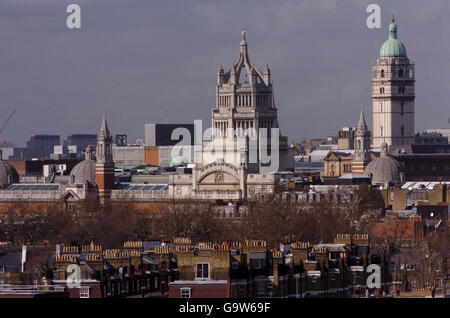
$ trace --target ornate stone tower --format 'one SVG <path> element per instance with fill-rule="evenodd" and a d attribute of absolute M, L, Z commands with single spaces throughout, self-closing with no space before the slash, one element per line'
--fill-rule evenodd
<path fill-rule="evenodd" d="M 376 63 L 372 65 L 372 95 L 373 117 L 373 133 L 372 148 L 379 149 L 382 143 L 387 143 L 388 145 L 405 144 L 413 144 L 415 137 L 415 108 L 414 104 L 415 98 L 415 76 L 414 63 L 409 61 L 406 53 L 406 49 L 402 42 L 397 38 L 397 26 L 393 18 L 389 28 L 389 39 L 385 41 L 381 48 L 379 57 Z"/>
<path fill-rule="evenodd" d="M 96 181 L 98 189 L 99 197 L 101 200 L 109 198 L 115 183 L 114 178 L 114 164 L 112 154 L 112 138 L 110 134 L 105 116 L 104 116 L 100 132 L 97 138 L 96 161 Z"/>
<path fill-rule="evenodd" d="M 227 129 L 232 128 L 235 130 L 235 137 L 244 136 L 247 131 L 249 136 L 253 136 L 257 137 L 260 128 L 267 128 L 270 135 L 270 128 L 278 128 L 277 111 L 275 105 L 272 85 L 268 66 L 266 66 L 263 73 L 250 62 L 247 43 L 245 36 L 245 31 L 242 31 L 242 38 L 240 44 L 240 54 L 238 62 L 232 66 L 230 70 L 225 73 L 221 66 L 219 67 L 216 91 L 216 107 L 212 112 L 212 121 L 213 133 L 215 137 L 222 137 L 227 136 Z"/>
<path fill-rule="evenodd" d="M 352 173 L 363 174 L 365 168 L 370 161 L 370 133 L 367 126 L 362 108 L 361 109 L 360 116 L 354 138 L 354 149 L 355 151 L 354 158 L 352 162 Z"/>

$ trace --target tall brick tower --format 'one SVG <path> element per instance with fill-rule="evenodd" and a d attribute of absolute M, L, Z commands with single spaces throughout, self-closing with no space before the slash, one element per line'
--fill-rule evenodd
<path fill-rule="evenodd" d="M 106 119 L 106 116 L 104 116 L 100 132 L 97 138 L 96 163 L 96 181 L 98 189 L 98 193 L 100 200 L 108 199 L 110 195 L 115 183 L 114 178 L 114 164 L 112 154 L 112 138 L 109 131 Z"/>

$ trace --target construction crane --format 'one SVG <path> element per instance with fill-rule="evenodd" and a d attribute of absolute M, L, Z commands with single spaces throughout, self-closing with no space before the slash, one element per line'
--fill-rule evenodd
<path fill-rule="evenodd" d="M 16 112 L 16 110 L 13 110 L 9 116 L 6 120 L 2 127 L 0 129 L 0 137 L 3 131 L 6 127 L 9 122 L 12 118 Z"/>

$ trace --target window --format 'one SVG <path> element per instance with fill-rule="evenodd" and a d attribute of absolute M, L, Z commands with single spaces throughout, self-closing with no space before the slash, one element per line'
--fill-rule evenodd
<path fill-rule="evenodd" d="M 79 293 L 79 297 L 82 298 L 89 298 L 90 294 L 89 296 L 89 287 L 80 287 Z"/>
<path fill-rule="evenodd" d="M 265 283 L 263 281 L 259 281 L 258 283 L 257 281 L 257 292 L 259 296 L 261 296 L 265 295 Z"/>
<path fill-rule="evenodd" d="M 191 288 L 181 288 L 180 291 L 181 294 L 181 298 L 191 298 Z"/>
<path fill-rule="evenodd" d="M 401 135 L 403 138 L 404 134 L 404 126 L 401 126 Z"/>
<path fill-rule="evenodd" d="M 5 273 L 5 266 L 0 266 L 0 273 Z"/>
<path fill-rule="evenodd" d="M 404 113 L 404 104 L 405 103 L 401 102 L 401 115 L 405 114 Z"/>
<path fill-rule="evenodd" d="M 384 78 L 385 77 L 385 73 L 384 70 L 381 70 L 381 77 Z"/>
<path fill-rule="evenodd" d="M 263 261 L 259 259 L 251 259 L 250 262 L 250 267 L 253 269 L 262 269 L 263 267 Z"/>
<path fill-rule="evenodd" d="M 344 172 L 346 173 L 350 173 L 351 171 L 351 164 L 344 164 Z M 330 201 L 334 198 L 330 197 Z"/>
<path fill-rule="evenodd" d="M 403 77 L 403 69 L 400 69 L 398 73 L 399 78 L 400 77 Z"/>
<path fill-rule="evenodd" d="M 197 266 L 197 278 L 204 279 L 210 278 L 209 277 L 209 263 L 198 263 Z"/>

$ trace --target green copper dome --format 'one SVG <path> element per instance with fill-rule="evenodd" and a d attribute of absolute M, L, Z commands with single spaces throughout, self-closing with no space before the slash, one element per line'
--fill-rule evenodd
<path fill-rule="evenodd" d="M 380 57 L 399 57 L 406 56 L 406 49 L 402 42 L 397 38 L 397 26 L 393 20 L 389 27 L 389 39 L 385 41 L 380 50 Z"/>
<path fill-rule="evenodd" d="M 181 156 L 176 156 L 172 158 L 171 159 L 169 163 L 169 167 L 186 166 L 189 162 L 185 157 Z"/>

